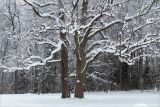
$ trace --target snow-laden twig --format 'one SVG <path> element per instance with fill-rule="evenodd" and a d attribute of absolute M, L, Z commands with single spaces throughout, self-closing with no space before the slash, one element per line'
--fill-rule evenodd
<path fill-rule="evenodd" d="M 94 74 L 94 73 L 91 74 L 87 73 L 87 76 L 92 78 L 93 79 L 97 80 L 103 83 L 112 84 L 116 86 L 117 86 L 117 84 L 113 82 L 103 79 L 95 75 Z"/>

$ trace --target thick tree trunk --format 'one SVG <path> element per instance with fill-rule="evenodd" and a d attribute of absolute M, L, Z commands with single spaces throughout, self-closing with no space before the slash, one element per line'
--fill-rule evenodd
<path fill-rule="evenodd" d="M 121 89 L 122 88 L 121 90 L 127 91 L 129 88 L 129 78 L 128 65 L 127 63 L 123 62 L 122 65 L 122 75 L 121 73 L 122 77 L 122 81 L 121 79 L 122 85 Z"/>
<path fill-rule="evenodd" d="M 81 46 L 80 45 L 79 49 L 76 49 L 76 81 L 77 79 L 76 83 L 75 92 L 75 97 L 78 98 L 84 98 L 84 94 L 86 83 L 86 74 L 85 67 L 86 63 L 85 56 L 85 47 Z"/>
<path fill-rule="evenodd" d="M 76 80 L 75 93 L 75 97 L 78 98 L 84 98 L 85 82 L 85 73 L 86 73 L 84 69 L 85 65 L 86 65 L 85 54 L 85 44 L 79 44 L 79 38 L 78 33 L 79 32 L 75 31 L 74 40 L 75 40 L 76 50 L 75 49 L 76 53 Z"/>
<path fill-rule="evenodd" d="M 77 82 L 76 80 L 75 93 L 75 98 L 84 98 L 84 93 L 86 85 L 86 72 L 85 68 L 86 64 L 86 58 L 85 60 L 86 55 L 85 51 L 86 43 L 87 40 L 82 40 L 84 41 L 80 43 L 81 39 L 79 36 L 77 31 L 75 32 L 75 36 L 74 40 L 75 38 L 76 50 L 76 78 Z M 83 26 L 84 25 L 87 23 L 87 16 L 88 4 L 89 0 L 83 0 L 82 3 L 81 14 L 81 18 L 80 22 Z"/>
<path fill-rule="evenodd" d="M 69 78 L 68 63 L 68 56 L 67 41 L 66 36 L 67 36 L 66 32 L 62 32 L 64 28 L 64 26 L 63 26 L 65 22 L 65 16 L 63 11 L 59 11 L 59 16 L 61 21 L 60 34 L 60 38 L 63 42 L 63 44 L 61 46 L 61 74 L 62 90 L 62 98 L 69 98 L 70 96 L 70 91 Z M 61 0 L 58 0 L 58 4 L 59 10 L 64 9 L 64 8 L 63 4 Z"/>
<path fill-rule="evenodd" d="M 62 88 L 62 98 L 69 98 L 70 96 L 70 89 L 68 80 L 69 76 L 68 71 L 68 51 L 66 46 L 64 45 L 66 44 L 62 44 L 61 47 L 61 74 Z"/>

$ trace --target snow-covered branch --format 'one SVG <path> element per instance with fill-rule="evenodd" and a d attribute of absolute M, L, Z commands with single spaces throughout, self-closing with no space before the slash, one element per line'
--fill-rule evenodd
<path fill-rule="evenodd" d="M 96 30 L 90 34 L 89 33 L 88 39 L 92 38 L 93 36 L 102 31 L 107 29 L 116 24 L 123 24 L 123 21 L 121 20 L 116 20 L 111 22 L 103 25 L 106 25 L 100 29 Z"/>
<path fill-rule="evenodd" d="M 49 18 L 54 19 L 58 22 L 59 22 L 59 18 L 55 15 L 54 16 L 54 12 L 42 13 L 44 12 L 40 11 L 41 10 L 36 7 L 37 3 L 35 6 L 35 3 L 31 3 L 26 0 L 22 0 L 29 5 L 30 6 L 31 6 L 35 14 L 39 16 L 40 17 L 45 18 Z"/>
<path fill-rule="evenodd" d="M 44 4 L 42 4 L 35 2 L 31 2 L 34 4 L 38 6 L 43 8 L 44 7 L 51 6 L 55 5 L 53 6 L 57 5 L 57 4 L 53 2 L 49 2 Z"/>

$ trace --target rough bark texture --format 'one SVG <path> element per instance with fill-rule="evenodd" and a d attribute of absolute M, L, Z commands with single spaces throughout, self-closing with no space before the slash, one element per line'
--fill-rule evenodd
<path fill-rule="evenodd" d="M 68 52 L 67 45 L 66 32 L 62 32 L 63 28 L 63 25 L 65 22 L 64 12 L 62 11 L 60 11 L 59 14 L 60 20 L 62 21 L 61 25 L 62 24 L 60 28 L 60 38 L 63 42 L 63 44 L 61 46 L 61 74 L 62 90 L 62 98 L 69 98 L 70 96 L 70 89 L 69 82 L 68 77 L 69 79 L 68 62 Z M 64 8 L 63 4 L 61 0 L 58 0 L 58 5 L 60 10 Z"/>
<path fill-rule="evenodd" d="M 86 83 L 86 72 L 85 68 L 86 64 L 86 54 L 85 50 L 86 46 L 87 38 L 82 38 L 84 39 L 83 42 L 80 43 L 80 42 L 82 39 L 78 34 L 77 30 L 75 33 L 75 37 L 76 51 L 76 80 L 75 95 L 76 98 L 84 98 L 84 94 Z M 85 25 L 87 22 L 87 16 L 88 4 L 89 0 L 83 0 L 82 4 L 81 15 L 81 22 L 79 22 L 83 25 Z M 85 35 L 83 36 L 89 35 L 89 33 L 88 33 Z"/>
<path fill-rule="evenodd" d="M 70 96 L 70 89 L 68 79 L 69 76 L 68 71 L 68 52 L 67 48 L 63 43 L 61 46 L 61 74 L 62 88 L 62 98 L 69 98 Z"/>
<path fill-rule="evenodd" d="M 75 97 L 78 98 L 83 98 L 84 97 L 85 85 L 86 87 L 85 83 L 86 85 L 85 79 L 86 81 L 86 74 L 85 76 L 86 72 L 84 69 L 85 65 L 86 65 L 85 54 L 85 48 L 84 47 L 80 45 L 78 49 L 76 46 L 76 81 L 77 79 L 76 83 L 75 92 Z"/>

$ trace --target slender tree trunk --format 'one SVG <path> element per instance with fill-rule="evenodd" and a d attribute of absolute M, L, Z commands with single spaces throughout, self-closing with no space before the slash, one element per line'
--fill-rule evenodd
<path fill-rule="evenodd" d="M 0 73 L 1 73 L 1 84 L 2 82 L 1 87 L 1 94 L 5 93 L 2 91 L 4 91 L 3 86 L 4 88 L 4 73 L 2 69 Z"/>
<path fill-rule="evenodd" d="M 120 65 L 119 78 L 120 90 L 122 91 L 123 90 L 122 87 L 122 77 L 123 67 L 122 66 L 123 62 L 120 61 Z M 120 31 L 120 34 L 119 32 L 118 37 L 120 45 L 119 49 L 120 51 L 120 56 L 121 58 L 122 51 L 121 47 L 122 43 L 122 31 Z"/>
<path fill-rule="evenodd" d="M 122 87 L 122 70 L 123 72 L 122 68 L 123 70 L 122 65 L 123 62 L 120 62 L 120 67 L 119 76 L 119 80 L 120 90 L 122 91 L 123 90 Z"/>
<path fill-rule="evenodd" d="M 144 82 L 143 73 L 143 57 L 139 59 L 139 78 L 138 85 L 139 89 L 143 92 L 144 87 L 143 89 Z M 141 55 L 143 55 L 143 50 L 141 48 L 139 51 L 140 56 Z"/>
<path fill-rule="evenodd" d="M 18 94 L 17 85 L 17 83 L 18 75 L 16 70 L 15 72 L 14 76 L 15 74 L 14 80 L 15 78 L 14 85 L 14 94 Z"/>
<path fill-rule="evenodd" d="M 40 79 L 40 73 L 41 73 L 39 69 L 38 71 L 38 87 L 37 85 L 38 91 L 38 95 L 40 95 L 41 91 L 41 89 L 40 84 L 41 86 Z M 38 69 L 38 68 L 37 67 L 37 69 Z"/>

